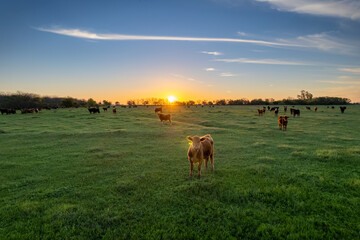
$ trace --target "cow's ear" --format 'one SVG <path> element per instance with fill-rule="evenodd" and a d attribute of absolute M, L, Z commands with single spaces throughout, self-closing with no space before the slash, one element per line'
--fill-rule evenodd
<path fill-rule="evenodd" d="M 188 140 L 192 142 L 192 137 L 188 136 L 186 137 L 187 139 Z"/>
<path fill-rule="evenodd" d="M 200 140 L 202 142 L 206 140 L 206 138 L 205 137 L 201 137 Z"/>

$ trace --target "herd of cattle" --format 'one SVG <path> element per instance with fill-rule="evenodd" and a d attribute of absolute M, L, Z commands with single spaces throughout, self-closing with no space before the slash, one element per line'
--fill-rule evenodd
<path fill-rule="evenodd" d="M 207 135 L 200 137 L 196 135 L 192 137 L 187 136 L 187 140 L 189 140 L 190 144 L 187 155 L 190 166 L 189 178 L 191 179 L 193 175 L 193 169 L 195 164 L 198 164 L 198 179 L 201 179 L 201 174 L 202 162 L 205 161 L 205 168 L 207 169 L 208 165 L 208 161 L 210 160 L 212 173 L 214 170 L 214 140 L 208 133 Z M 171 114 L 163 114 L 163 107 L 155 107 L 155 113 L 158 117 L 161 122 L 163 123 L 167 121 L 172 125 Z M 278 117 L 279 129 L 285 131 L 287 127 L 288 123 L 289 116 L 283 115 Z M 279 107 L 273 107 L 267 106 L 267 109 L 265 106 L 261 109 L 257 109 L 258 115 L 261 116 L 267 111 L 274 112 L 275 116 L 277 116 L 279 112 Z M 22 109 L 21 112 L 22 114 L 31 113 L 39 113 L 42 109 L 34 108 L 29 109 Z M 16 109 L 0 109 L 1 114 L 16 114 Z M 294 107 L 289 109 L 291 115 L 300 117 L 300 109 L 296 109 Z M 100 114 L 100 109 L 95 107 L 88 108 L 89 113 L 96 113 Z M 340 106 L 341 113 L 344 113 L 346 107 Z M 116 107 L 112 107 L 112 111 L 115 115 L 117 112 Z M 110 106 L 102 108 L 105 113 L 110 107 Z M 286 114 L 287 110 L 287 106 L 283 106 L 283 110 Z M 319 109 L 314 106 L 314 110 L 315 112 Z M 307 106 L 306 109 L 311 111 L 311 108 Z M 126 108 L 126 106 L 121 106 L 122 108 Z M 130 106 L 133 107 L 138 107 L 136 106 Z M 334 109 L 334 106 L 331 107 Z"/>
<path fill-rule="evenodd" d="M 41 108 L 23 108 L 25 109 L 20 109 L 22 115 L 23 114 L 34 113 L 38 113 L 43 109 Z M 1 109 L 0 110 L 0 111 L 2 115 L 5 114 L 16 114 L 16 109 L 10 108 L 3 109 L 5 108 Z M 52 108 L 43 108 L 49 110 Z M 54 109 L 56 109 L 55 107 Z"/>
<path fill-rule="evenodd" d="M 288 122 L 288 116 L 284 115 L 285 116 L 279 116 L 278 121 L 280 131 L 281 130 L 286 131 L 287 126 Z M 290 113 L 291 115 L 300 117 L 300 109 L 298 109 L 290 108 Z M 267 108 L 270 112 L 273 111 L 277 117 L 279 111 L 279 107 L 272 107 L 271 109 L 269 105 Z M 266 113 L 266 109 L 265 105 L 262 109 L 258 109 L 257 111 L 259 116 L 261 116 Z M 340 110 L 343 114 L 346 108 L 347 107 L 341 106 L 340 106 Z M 287 106 L 283 106 L 285 114 L 287 111 Z M 306 106 L 306 109 L 311 111 L 311 108 L 308 106 Z M 319 107 L 314 107 L 314 111 L 317 112 L 318 108 Z M 332 106 L 332 110 L 333 109 L 336 107 Z M 329 108 L 329 106 L 326 107 Z"/>

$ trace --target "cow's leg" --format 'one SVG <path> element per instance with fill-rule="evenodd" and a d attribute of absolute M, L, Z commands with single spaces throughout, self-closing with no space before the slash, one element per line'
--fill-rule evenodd
<path fill-rule="evenodd" d="M 208 167 L 208 158 L 209 157 L 205 158 L 205 168 L 207 171 Z"/>
<path fill-rule="evenodd" d="M 202 161 L 200 161 L 198 165 L 198 177 L 196 178 L 200 179 L 201 177 L 201 173 Z"/>
<path fill-rule="evenodd" d="M 214 154 L 213 152 L 210 156 L 211 169 L 213 173 L 214 171 Z"/>
<path fill-rule="evenodd" d="M 192 179 L 193 173 L 193 162 L 189 159 L 190 166 L 189 179 Z"/>

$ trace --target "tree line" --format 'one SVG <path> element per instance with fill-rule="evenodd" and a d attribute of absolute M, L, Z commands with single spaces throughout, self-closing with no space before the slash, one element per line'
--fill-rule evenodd
<path fill-rule="evenodd" d="M 57 108 L 61 107 L 65 108 L 76 107 L 98 107 L 101 105 L 108 106 L 112 105 L 112 102 L 105 100 L 98 102 L 91 98 L 87 100 L 83 99 L 78 99 L 71 97 L 57 97 L 41 96 L 37 94 L 30 93 L 26 93 L 18 91 L 18 92 L 12 94 L 4 93 L 0 93 L 0 108 L 11 108 L 15 109 L 32 108 Z M 268 99 L 255 99 L 249 100 L 244 98 L 238 99 L 233 99 L 203 100 L 199 100 L 177 101 L 170 104 L 175 105 L 191 106 L 192 105 L 345 105 L 350 103 L 350 100 L 346 98 L 332 97 L 313 97 L 313 95 L 307 91 L 302 90 L 296 98 L 289 98 L 280 100 Z M 141 99 L 132 99 L 127 101 L 127 105 L 168 105 L 171 103 L 165 98 L 143 98 Z M 113 104 L 119 105 L 118 101 Z"/>

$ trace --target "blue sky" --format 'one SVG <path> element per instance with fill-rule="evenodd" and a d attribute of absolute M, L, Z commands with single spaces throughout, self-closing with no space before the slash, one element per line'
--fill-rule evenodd
<path fill-rule="evenodd" d="M 53 96 L 68 96 L 125 102 L 128 98 L 135 98 L 177 96 L 180 100 L 197 99 L 239 98 L 272 98 L 279 99 L 296 96 L 303 88 L 318 96 L 334 96 L 350 98 L 354 102 L 360 102 L 360 2 L 356 0 L 214 0 L 150 1 L 139 0 L 119 1 L 31 1 L 1 0 L 0 5 L 0 92 L 24 91 Z"/>

